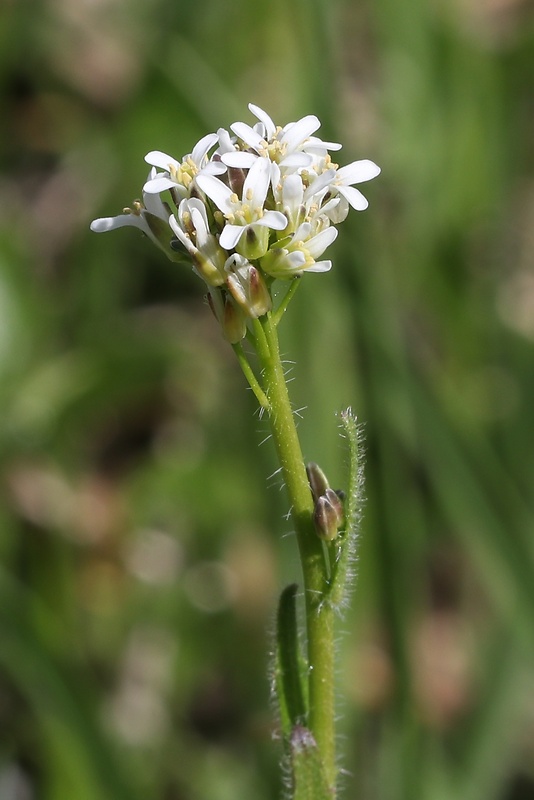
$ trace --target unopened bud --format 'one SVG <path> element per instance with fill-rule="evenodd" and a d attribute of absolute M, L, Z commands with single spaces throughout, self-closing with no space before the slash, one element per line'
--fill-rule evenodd
<path fill-rule="evenodd" d="M 250 275 L 250 304 L 252 312 L 252 316 L 257 317 L 261 316 L 271 309 L 272 305 L 271 296 L 263 278 L 258 270 L 253 266 Z"/>
<path fill-rule="evenodd" d="M 316 531 L 319 537 L 326 541 L 333 541 L 337 536 L 340 529 L 344 523 L 344 511 L 342 503 L 338 495 L 334 490 L 327 488 L 324 494 L 319 497 L 316 502 L 313 515 Z"/>
<path fill-rule="evenodd" d="M 211 259 L 204 256 L 202 252 L 198 250 L 190 255 L 196 270 L 199 276 L 203 278 L 206 283 L 211 286 L 221 286 L 225 281 L 225 277 Z"/>
<path fill-rule="evenodd" d="M 246 318 L 242 310 L 228 296 L 225 298 L 224 315 L 222 323 L 223 334 L 228 341 L 233 344 L 242 340 L 246 334 Z"/>
<path fill-rule="evenodd" d="M 320 496 L 324 494 L 329 487 L 328 481 L 322 469 L 315 462 L 310 462 L 306 467 L 307 476 L 314 500 L 316 503 Z"/>
<path fill-rule="evenodd" d="M 227 281 L 228 289 L 234 299 L 245 311 L 251 318 L 257 318 L 268 312 L 272 306 L 271 296 L 263 278 L 258 270 L 253 266 L 242 256 L 235 254 L 226 261 Z"/>
<path fill-rule="evenodd" d="M 231 297 L 225 292 L 215 289 L 207 295 L 209 305 L 214 315 L 219 322 L 221 326 L 224 336 L 230 343 L 234 344 L 242 340 L 246 334 L 246 318 L 242 310 L 236 305 Z"/>
<path fill-rule="evenodd" d="M 336 510 L 325 495 L 321 495 L 316 502 L 313 517 L 316 531 L 319 538 L 329 542 L 334 540 L 338 534 L 338 515 Z"/>
<path fill-rule="evenodd" d="M 338 529 L 342 527 L 344 523 L 345 519 L 345 514 L 344 510 L 343 499 L 340 495 L 337 490 L 335 490 L 328 488 L 325 493 L 326 498 L 330 504 L 335 510 L 337 515 L 338 525 Z"/>

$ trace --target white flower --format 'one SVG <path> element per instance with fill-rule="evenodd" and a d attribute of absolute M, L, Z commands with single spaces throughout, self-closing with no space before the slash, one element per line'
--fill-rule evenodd
<path fill-rule="evenodd" d="M 214 175 L 226 172 L 226 166 L 219 160 L 213 161 L 208 160 L 208 152 L 219 139 L 217 134 L 213 133 L 205 136 L 197 143 L 192 152 L 184 157 L 181 162 L 160 151 L 151 151 L 145 157 L 146 162 L 165 171 L 157 174 L 144 185 L 144 191 L 148 193 L 160 193 L 166 190 L 176 190 L 180 199 L 189 196 L 192 184 L 197 175 L 205 173 Z"/>
<path fill-rule="evenodd" d="M 333 181 L 329 185 L 329 191 L 332 196 L 341 195 L 341 201 L 330 217 L 335 224 L 342 221 L 347 217 L 349 205 L 357 211 L 362 211 L 368 208 L 368 201 L 358 189 L 354 188 L 353 184 L 367 182 L 380 174 L 381 170 L 372 160 L 364 159 L 352 163 L 336 170 Z"/>
<path fill-rule="evenodd" d="M 239 122 L 203 137 L 180 162 L 162 151 L 150 151 L 145 158 L 152 168 L 143 189 L 143 201 L 136 201 L 121 215 L 93 220 L 91 230 L 100 232 L 126 226 L 137 227 L 176 262 L 187 258 L 207 285 L 210 305 L 221 325 L 225 337 L 234 344 L 244 338 L 250 319 L 265 315 L 272 307 L 271 284 L 273 278 L 291 278 L 307 272 L 326 272 L 332 267 L 331 261 L 321 257 L 337 236 L 337 224 L 345 219 L 351 206 L 360 211 L 367 208 L 368 202 L 356 185 L 370 180 L 380 174 L 380 168 L 371 160 L 362 160 L 340 167 L 332 162 L 330 151 L 340 150 L 341 144 L 323 141 L 315 135 L 321 124 L 315 115 L 308 115 L 281 127 L 261 108 L 250 103 L 249 108 L 257 120 L 253 126 Z M 159 194 L 168 190 L 168 203 L 162 201 Z"/>
<path fill-rule="evenodd" d="M 241 151 L 227 152 L 222 155 L 223 162 L 229 166 L 236 167 L 249 168 L 258 157 L 267 157 L 284 168 L 298 169 L 311 166 L 317 153 L 325 154 L 328 149 L 339 149 L 341 144 L 324 142 L 312 135 L 320 126 L 320 120 L 314 115 L 308 115 L 295 122 L 289 123 L 283 128 L 276 127 L 270 116 L 258 106 L 249 103 L 249 108 L 260 121 L 253 127 L 238 121 L 229 127 L 252 151 Z"/>
<path fill-rule="evenodd" d="M 169 223 L 178 240 L 185 248 L 192 259 L 195 270 L 210 286 L 219 286 L 225 282 L 224 266 L 227 256 L 224 250 L 219 246 L 216 236 L 210 232 L 208 219 L 205 204 L 198 198 L 189 198 L 181 201 L 177 214 L 170 217 Z"/>
<path fill-rule="evenodd" d="M 157 196 L 143 192 L 143 201 L 134 201 L 131 208 L 125 208 L 122 214 L 113 217 L 99 218 L 92 221 L 90 227 L 93 232 L 105 232 L 124 227 L 134 227 L 139 229 L 167 254 L 173 261 L 176 256 L 170 248 L 169 218 L 171 214 L 169 207 Z M 149 173 L 148 180 L 153 180 L 157 171 L 153 168 Z"/>
<path fill-rule="evenodd" d="M 304 194 L 305 188 L 300 175 L 294 173 L 284 177 L 275 183 L 273 179 L 273 193 L 277 202 L 277 206 L 287 218 L 289 231 L 294 231 L 305 219 L 309 208 L 308 204 L 304 204 Z"/>
<path fill-rule="evenodd" d="M 280 212 L 263 209 L 270 182 L 271 164 L 267 158 L 258 158 L 250 169 L 244 182 L 241 201 L 229 187 L 216 177 L 204 174 L 197 178 L 198 187 L 215 203 L 228 222 L 220 234 L 219 244 L 226 250 L 235 249 L 247 258 L 256 259 L 264 255 L 268 247 L 268 229 L 283 230 L 287 227 L 287 218 Z"/>
<path fill-rule="evenodd" d="M 297 173 L 282 175 L 279 166 L 273 163 L 272 168 L 272 189 L 277 208 L 288 218 L 288 225 L 286 234 L 294 231 L 305 221 L 313 223 L 318 216 L 328 216 L 339 203 L 341 198 L 331 196 L 323 206 L 323 201 L 329 192 L 329 185 L 335 177 L 335 169 L 327 170 L 321 175 L 313 178 L 309 185 L 306 185 L 301 174 Z M 306 173 L 309 180 L 310 175 Z"/>
<path fill-rule="evenodd" d="M 263 270 L 274 278 L 287 278 L 299 275 L 304 271 L 311 272 L 325 272 L 330 270 L 332 265 L 330 260 L 316 261 L 336 238 L 338 234 L 337 229 L 332 226 L 324 227 L 314 234 L 311 222 L 303 222 L 288 241 L 279 243 L 281 246 L 272 248 L 260 262 Z M 328 226 L 328 220 L 324 218 L 323 222 Z"/>

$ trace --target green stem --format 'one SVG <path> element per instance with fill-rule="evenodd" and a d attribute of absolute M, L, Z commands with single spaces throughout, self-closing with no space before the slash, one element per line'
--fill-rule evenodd
<path fill-rule="evenodd" d="M 313 502 L 281 361 L 277 333 L 271 315 L 267 314 L 254 322 L 258 356 L 262 368 L 264 388 L 270 404 L 269 418 L 274 442 L 290 500 L 292 517 L 296 532 L 304 579 L 308 666 L 309 717 L 308 726 L 314 738 L 324 766 L 324 772 L 333 795 L 336 780 L 334 708 L 334 613 L 330 603 L 324 601 L 327 577 L 323 546 L 315 531 L 313 520 Z"/>
<path fill-rule="evenodd" d="M 261 407 L 269 411 L 269 401 L 262 388 L 257 380 L 251 367 L 241 344 L 237 343 L 232 345 L 237 358 L 243 372 Z"/>
<path fill-rule="evenodd" d="M 278 326 L 279 323 L 296 291 L 300 285 L 301 281 L 300 277 L 293 278 L 288 290 L 280 303 L 276 311 L 272 312 L 271 318 L 274 325 Z"/>

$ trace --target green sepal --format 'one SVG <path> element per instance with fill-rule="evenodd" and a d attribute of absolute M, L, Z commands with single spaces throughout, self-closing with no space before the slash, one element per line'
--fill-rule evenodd
<path fill-rule="evenodd" d="M 315 740 L 310 730 L 302 726 L 295 726 L 291 732 L 290 741 L 291 796 L 291 800 L 333 800 L 335 793 L 335 787 L 329 788 L 324 772 L 323 763 Z"/>
<path fill-rule="evenodd" d="M 303 687 L 304 685 L 303 677 L 306 667 L 299 645 L 298 634 L 296 596 L 298 588 L 296 584 L 291 584 L 283 590 L 280 597 L 277 616 L 276 649 L 276 673 L 275 678 L 282 730 L 285 740 L 289 737 L 294 727 L 305 722 L 307 715 L 307 704 Z"/>

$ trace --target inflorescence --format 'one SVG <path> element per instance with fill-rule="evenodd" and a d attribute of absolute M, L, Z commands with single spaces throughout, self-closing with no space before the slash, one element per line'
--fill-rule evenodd
<path fill-rule="evenodd" d="M 367 209 L 367 200 L 354 185 L 370 180 L 379 174 L 380 168 L 370 160 L 359 160 L 341 168 L 331 160 L 329 151 L 340 150 L 341 144 L 325 142 L 313 135 L 321 125 L 318 118 L 312 114 L 283 127 L 276 126 L 268 114 L 251 103 L 249 108 L 259 121 L 252 127 L 239 121 L 231 125 L 232 135 L 223 128 L 202 138 L 180 162 L 161 151 L 151 151 L 145 158 L 151 169 L 143 189 L 143 201 L 137 200 L 119 216 L 95 219 L 90 226 L 93 231 L 102 232 L 125 226 L 138 227 L 174 261 L 188 261 L 207 285 L 209 303 L 228 341 L 237 344 L 246 334 L 248 320 L 262 316 L 272 308 L 271 285 L 275 279 L 291 279 L 307 272 L 325 272 L 331 268 L 331 261 L 322 259 L 324 252 L 337 236 L 337 225 L 347 217 L 349 206 L 359 211 Z"/>

